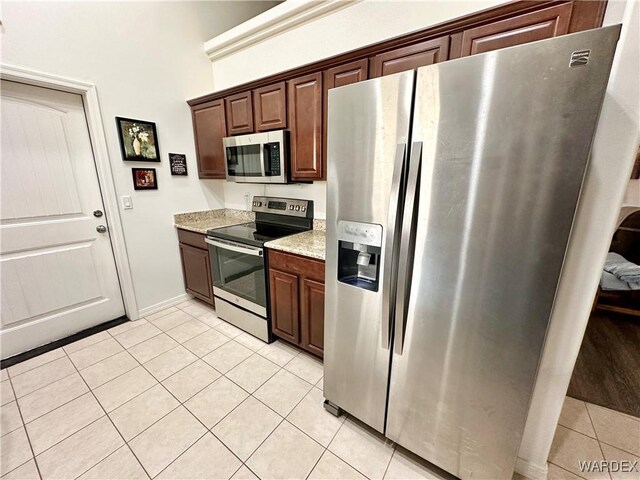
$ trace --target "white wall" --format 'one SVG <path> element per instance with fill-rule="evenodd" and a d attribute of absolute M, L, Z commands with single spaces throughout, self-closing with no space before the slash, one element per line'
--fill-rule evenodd
<path fill-rule="evenodd" d="M 640 180 L 634 179 L 635 180 L 630 180 L 627 188 L 625 197 L 623 203 L 624 206 L 631 206 L 640 207 Z"/>
<path fill-rule="evenodd" d="M 447 1 L 437 0 L 411 1 L 385 1 L 366 0 L 354 3 L 343 2 L 342 8 L 312 20 L 299 23 L 293 27 L 212 62 L 214 81 L 214 91 L 221 90 L 387 39 L 404 34 L 503 3 L 504 0 Z M 315 182 L 311 185 L 279 186 L 251 186 L 228 183 L 224 185 L 225 206 L 229 208 L 244 208 L 246 195 L 276 195 L 314 200 L 316 218 L 326 218 L 326 182 Z M 237 35 L 242 42 L 245 36 L 251 34 L 251 28 L 260 22 L 267 24 L 276 16 L 294 3 L 290 0 L 227 32 L 224 36 Z"/>
<path fill-rule="evenodd" d="M 212 91 L 210 63 L 203 51 L 203 41 L 273 6 L 275 2 L 235 2 L 2 2 L 2 62 L 96 84 L 102 112 L 111 165 L 118 195 L 132 195 L 134 209 L 120 211 L 138 306 L 143 309 L 184 294 L 176 234 L 172 221 L 172 213 L 223 206 L 223 181 L 198 181 L 190 113 L 186 100 Z M 156 122 L 162 162 L 158 164 L 122 162 L 116 131 L 115 115 Z M 155 191 L 133 191 L 130 167 L 143 165 L 157 168 L 159 190 Z M 169 171 L 168 152 L 187 154 L 189 177 L 172 177 Z"/>
<path fill-rule="evenodd" d="M 581 344 L 605 258 L 616 224 L 640 138 L 640 34 L 640 4 L 635 0 L 609 0 L 604 25 L 623 23 L 623 30 L 618 45 L 611 76 L 593 147 L 591 160 L 587 171 L 556 299 L 526 428 L 519 456 L 531 465 L 544 469 L 570 379 Z"/>

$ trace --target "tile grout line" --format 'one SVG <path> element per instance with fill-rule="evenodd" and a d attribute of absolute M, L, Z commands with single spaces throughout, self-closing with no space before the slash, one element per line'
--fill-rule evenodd
<path fill-rule="evenodd" d="M 102 405 L 95 395 L 93 391 L 82 376 L 78 370 L 77 373 L 78 373 L 89 390 L 89 391 L 95 400 L 103 411 L 106 417 L 109 421 L 124 443 L 129 449 L 147 475 L 150 479 L 151 477 L 144 466 L 140 461 L 135 453 L 129 446 L 127 441 L 124 438 L 122 434 L 118 429 L 111 418 L 106 411 L 106 410 Z M 76 478 L 80 477 L 89 471 L 100 463 L 106 458 L 107 458 L 121 448 L 120 445 L 116 450 L 98 461 L 97 463 L 93 465 L 83 472 L 79 474 Z M 73 435 L 73 434 L 65 438 L 65 440 Z M 105 382 L 105 384 L 107 383 L 109 382 Z M 74 434 L 76 433 L 78 432 L 74 432 Z M 75 364 L 74 367 L 75 369 Z M 87 427 L 82 427 L 85 428 Z"/>
<path fill-rule="evenodd" d="M 336 432 L 329 443 L 329 444 L 326 448 L 327 452 L 328 451 L 339 459 L 359 473 L 364 477 L 368 479 L 369 477 L 362 472 L 357 468 L 349 463 L 346 459 L 344 459 L 334 452 L 329 449 L 329 447 L 338 434 L 339 432 L 350 417 L 350 416 L 347 412 L 343 413 L 345 417 L 340 428 Z M 395 448 L 394 451 L 395 453 Z M 392 455 L 393 457 L 393 452 Z M 386 470 L 385 473 L 386 475 Z"/>
<path fill-rule="evenodd" d="M 587 480 L 586 478 L 576 474 L 567 469 L 560 466 L 552 462 L 547 462 L 562 470 L 565 472 L 567 472 L 572 475 L 574 475 L 582 479 Z"/>
<path fill-rule="evenodd" d="M 129 442 L 135 439 L 154 425 L 161 421 L 170 414 L 179 408 L 182 407 L 202 425 L 205 429 L 205 433 L 199 437 L 191 444 L 156 475 L 156 477 L 172 464 L 179 458 L 187 451 L 204 436 L 208 433 L 213 433 L 209 431 L 206 425 L 204 425 L 202 421 L 195 415 L 168 389 L 162 383 L 158 378 L 154 375 L 136 358 L 132 356 L 136 362 L 156 380 L 160 386 L 166 390 L 178 403 L 178 406 L 172 409 L 160 418 L 130 439 L 129 441 L 125 440 L 121 433 L 114 424 L 114 427 L 122 437 L 126 444 L 138 461 L 149 477 L 150 478 L 156 478 L 151 476 L 137 456 L 129 444 Z M 174 374 L 179 372 L 183 370 L 197 361 L 201 359 L 196 356 L 199 359 L 190 363 L 181 369 L 175 372 Z M 178 342 L 174 339 L 179 345 L 186 349 L 182 344 L 183 343 Z M 132 400 L 129 400 L 123 404 L 118 407 L 119 408 L 127 403 Z M 168 377 L 163 380 L 163 381 L 173 376 L 173 374 Z M 213 383 L 212 381 L 207 387 Z M 126 347 L 124 348 L 128 351 Z"/>
<path fill-rule="evenodd" d="M 48 365 L 53 362 L 62 358 L 62 356 L 53 359 L 42 364 L 29 369 L 16 375 L 10 374 L 10 369 L 18 365 L 29 362 L 29 361 L 57 350 L 59 349 L 55 349 L 50 351 L 16 364 L 5 368 L 7 372 L 7 380 L 11 378 L 16 378 L 22 375 L 37 369 L 43 366 Z M 66 352 L 62 349 L 65 347 L 58 347 L 66 356 Z"/>
<path fill-rule="evenodd" d="M 172 464 L 179 458 L 196 443 L 208 432 L 212 434 L 216 438 L 215 434 L 211 431 L 217 424 L 221 422 L 230 414 L 240 405 L 246 400 L 246 398 L 239 404 L 235 407 L 221 419 L 213 425 L 211 429 L 209 429 L 194 415 L 190 411 L 184 404 L 196 395 L 219 379 L 224 376 L 228 380 L 237 385 L 233 380 L 227 377 L 226 374 L 218 371 L 216 368 L 201 359 L 224 345 L 228 343 L 228 341 L 233 340 L 238 336 L 231 338 L 226 342 L 215 349 L 201 356 L 194 354 L 197 358 L 195 361 L 190 363 L 181 369 L 173 373 L 168 377 L 161 381 L 159 380 L 152 374 L 147 369 L 137 358 L 133 357 L 136 362 L 140 366 L 152 376 L 157 383 L 155 384 L 159 384 L 174 398 L 175 398 L 179 405 L 166 414 L 144 430 L 145 432 L 149 428 L 156 423 L 160 421 L 169 414 L 174 411 L 180 406 L 184 406 L 186 410 L 198 420 L 198 422 L 202 424 L 206 431 L 202 436 L 201 436 L 175 459 L 162 470 L 163 472 L 167 468 Z M 215 380 L 209 383 L 197 392 L 192 395 L 183 402 L 176 398 L 174 394 L 167 389 L 167 387 L 162 384 L 162 381 L 167 380 L 181 371 L 197 362 L 198 360 L 202 360 L 205 364 L 213 368 L 216 372 L 220 374 Z M 289 410 L 286 415 L 288 416 L 306 397 L 314 388 L 318 388 L 315 386 L 317 385 L 312 383 L 290 371 L 285 368 L 287 365 L 302 353 L 300 350 L 288 360 L 285 364 L 281 366 L 282 365 L 277 364 L 259 352 L 265 348 L 269 344 L 266 344 L 256 350 L 240 342 L 235 342 L 251 351 L 251 355 L 238 364 L 233 367 L 229 370 L 226 373 L 228 373 L 239 365 L 243 363 L 247 360 L 252 357 L 256 354 L 258 354 L 260 358 L 272 363 L 278 367 L 277 371 L 258 386 L 254 391 L 254 393 L 259 390 L 262 386 L 272 378 L 279 372 L 282 370 L 284 370 L 305 382 L 306 384 L 310 385 L 310 387 L 292 409 Z M 315 443 L 319 444 L 323 449 L 323 451 L 319 458 L 321 458 L 324 453 L 328 448 L 320 444 L 314 439 L 287 420 L 286 419 L 286 416 L 282 416 L 277 412 L 267 405 L 265 404 L 251 393 L 247 392 L 244 388 L 239 385 L 237 386 L 247 393 L 247 399 L 250 395 L 261 404 L 268 408 L 278 415 L 281 419 L 277 426 L 274 429 L 252 452 L 249 457 L 250 458 L 261 445 L 270 437 L 273 432 L 277 428 L 281 425 L 283 421 L 287 421 L 287 423 L 295 428 Z M 80 373 L 77 367 L 70 358 L 66 351 L 63 350 L 64 356 L 68 356 L 73 366 L 75 371 L 79 374 L 81 378 L 89 390 L 92 394 L 93 398 L 97 401 L 104 413 L 109 419 L 114 427 L 116 429 L 126 445 L 127 445 L 130 450 L 131 448 L 129 445 L 129 441 L 125 440 L 122 435 L 114 424 L 105 408 L 102 405 L 97 399 L 97 398 L 93 392 L 93 388 L 89 387 L 89 386 L 84 379 Z M 148 338 L 130 347 L 126 347 L 120 343 L 116 337 L 111 332 L 107 331 L 111 338 L 115 339 L 124 349 L 123 351 L 126 351 L 130 355 L 129 349 L 139 344 L 156 337 L 161 333 L 165 333 L 168 331 L 163 330 L 156 326 L 160 330 L 162 330 L 158 334 Z M 209 325 L 202 322 L 195 317 L 198 321 L 208 326 L 207 330 L 200 333 L 184 341 L 186 342 L 190 340 L 206 333 L 214 329 L 219 333 L 226 337 L 228 336 L 221 331 Z M 237 472 L 243 465 L 247 467 L 251 472 L 252 470 L 242 460 L 238 458 L 236 454 L 225 445 L 224 442 L 220 442 L 240 461 L 240 467 L 235 471 Z M 121 374 L 100 385 L 98 385 L 94 388 L 98 388 L 116 379 L 129 372 L 134 369 L 131 369 Z M 117 407 L 114 411 L 132 400 L 143 393 L 144 393 L 150 389 L 146 389 L 145 391 L 138 394 Z M 174 337 L 168 336 L 171 338 L 180 346 L 184 347 L 184 343 L 177 341 Z M 96 345 L 105 341 L 105 340 L 100 341 L 102 342 L 98 342 L 83 348 L 88 348 Z M 119 448 L 105 457 L 106 458 L 112 455 L 122 447 L 117 447 Z M 71 400 L 72 401 L 87 393 L 86 392 Z M 109 358 L 114 355 L 109 356 L 99 361 L 103 361 Z M 135 436 L 130 441 L 132 440 L 142 433 L 142 431 Z M 332 437 L 332 441 L 338 433 L 336 430 L 336 434 Z M 134 455 L 137 461 L 142 465 L 138 458 Z M 187 312 L 183 312 L 192 317 L 194 317 Z M 55 410 L 63 405 L 61 405 L 50 411 Z M 176 328 L 183 324 L 180 324 L 172 328 Z M 101 459 L 98 463 L 102 462 L 105 459 Z M 84 427 L 84 428 L 97 420 L 94 421 Z M 70 435 L 61 441 L 65 440 L 67 438 L 72 435 Z M 123 353 L 121 351 L 114 354 Z M 91 364 L 94 365 L 100 362 L 95 362 L 97 363 Z M 94 464 L 90 469 L 95 467 Z M 86 369 L 91 365 L 87 365 Z M 168 315 L 174 312 L 171 312 L 166 315 Z M 343 426 L 341 425 L 338 431 Z M 146 469 L 143 468 L 147 474 Z M 162 318 L 164 315 L 160 317 L 157 318 Z M 126 333 L 125 331 L 120 334 Z M 146 320 L 150 323 L 154 324 L 153 323 Z M 66 402 L 64 405 L 70 402 Z M 311 469 L 315 468 L 315 463 L 313 468 Z M 189 350 L 192 354 L 194 353 Z M 139 327 L 134 327 L 134 329 Z M 62 378 L 67 378 L 66 376 Z M 84 350 L 82 349 L 77 351 Z M 99 419 L 103 417 L 101 416 Z M 24 427 L 24 420 L 23 425 Z M 180 309 L 177 310 L 180 311 Z M 162 352 L 165 353 L 167 352 Z M 62 358 L 64 357 L 59 357 Z M 56 360 L 51 360 L 54 361 Z M 34 367 L 37 368 L 39 367 Z M 25 373 L 27 372 L 22 372 Z M 43 388 L 45 387 L 40 387 Z M 39 418 L 41 417 L 36 417 Z M 344 420 L 343 423 L 344 425 Z M 78 432 L 73 432 L 76 433 Z M 51 448 L 53 447 L 48 447 Z M 34 457 L 35 459 L 35 454 Z M 316 463 L 317 465 L 317 460 Z M 85 473 L 87 472 L 82 472 Z M 36 463 L 37 466 L 37 462 Z"/>
<path fill-rule="evenodd" d="M 88 392 L 85 392 L 64 403 L 33 419 L 28 423 L 30 423 L 44 416 L 81 397 L 89 393 L 90 393 L 104 413 L 104 415 L 89 423 L 78 430 L 67 436 L 62 439 L 49 447 L 38 454 L 39 455 L 49 450 L 80 431 L 96 422 L 106 416 L 109 420 L 118 433 L 122 439 L 125 445 L 129 448 L 136 459 L 140 464 L 147 475 L 148 473 L 129 445 L 115 425 L 108 414 L 105 409 L 95 395 L 92 388 L 88 384 L 80 372 L 80 371 L 64 349 L 61 346 L 60 348 L 63 354 L 63 356 L 57 358 L 38 366 L 24 372 L 15 376 L 18 377 L 23 374 L 37 369 L 38 368 L 42 367 L 62 358 L 67 358 L 75 371 L 70 374 L 55 381 L 39 388 L 22 396 L 21 398 L 25 397 L 37 391 L 53 384 L 59 381 L 67 378 L 77 373 L 80 378 L 85 385 L 88 389 Z M 12 389 L 18 410 L 21 418 L 22 426 L 24 430 L 32 453 L 32 457 L 31 459 L 16 467 L 16 469 L 27 463 L 31 460 L 33 460 L 41 479 L 40 467 L 37 460 L 37 456 L 36 456 L 32 446 L 30 437 L 24 421 L 18 400 L 18 398 L 16 395 L 11 381 L 12 377 L 7 370 L 7 378 Z M 84 368 L 87 368 L 100 362 L 112 357 L 125 351 L 142 367 L 155 379 L 158 384 L 162 383 L 146 369 L 136 358 L 131 355 L 127 348 L 122 345 L 118 340 L 109 330 L 105 330 L 110 336 L 113 339 L 123 348 L 123 350 L 101 360 Z M 120 377 L 125 374 L 130 372 L 133 368 L 102 384 L 96 386 L 95 389 L 106 384 L 115 379 Z M 104 458 L 99 461 L 99 462 L 92 466 L 84 472 L 79 475 L 79 477 L 104 460 Z M 84 348 L 88 348 L 94 346 L 99 343 L 101 343 L 106 340 L 101 341 L 94 344 L 90 345 Z M 173 411 L 183 404 L 176 398 L 179 404 L 176 408 L 170 410 Z M 106 457 L 110 456 L 122 447 L 118 447 L 117 449 Z M 156 335 L 138 343 L 142 343 L 145 341 L 155 337 Z M 149 388 L 143 392 L 139 393 L 136 397 L 149 390 Z M 132 328 L 126 331 L 132 330 L 138 328 L 143 325 L 140 326 Z M 139 344 L 137 344 L 130 346 L 132 347 Z M 175 341 L 180 345 L 180 342 Z M 162 387 L 166 389 L 163 384 Z M 168 393 L 173 396 L 171 392 Z M 160 329 L 162 333 L 165 333 Z M 130 400 L 128 401 L 124 403 L 128 403 Z M 165 416 L 160 419 L 159 422 Z M 205 429 L 207 427 L 203 425 Z M 9 471 L 5 474 L 10 473 Z M 126 333 L 125 331 L 121 333 Z M 121 404 L 118 408 L 122 406 Z M 84 350 L 82 349 L 77 351 Z M 199 419 L 195 418 L 199 421 Z M 10 471 L 14 471 L 14 469 Z"/>
<path fill-rule="evenodd" d="M 586 404 L 586 402 L 584 402 L 584 407 L 587 412 L 587 414 L 591 423 L 591 425 L 596 436 L 596 440 L 603 459 L 604 460 L 606 461 L 606 457 L 602 448 L 598 434 L 594 423 L 588 408 Z M 610 480 L 611 479 L 611 475 L 609 471 L 607 471 L 607 476 Z"/>
<path fill-rule="evenodd" d="M 27 463 L 32 459 L 34 463 L 39 477 L 42 479 L 42 477 L 39 466 L 36 460 L 35 452 L 33 448 L 29 434 L 26 427 L 19 403 L 17 397 L 13 388 L 12 381 L 10 376 L 8 375 L 9 385 L 13 392 L 16 403 L 17 408 L 19 413 L 22 424 L 22 429 L 23 429 L 29 445 L 30 451 L 31 449 L 32 458 L 8 472 L 6 472 L 3 476 L 19 468 Z"/>

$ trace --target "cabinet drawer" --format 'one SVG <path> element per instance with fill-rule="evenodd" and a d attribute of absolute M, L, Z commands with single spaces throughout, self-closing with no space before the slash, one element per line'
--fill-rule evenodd
<path fill-rule="evenodd" d="M 188 231 L 186 230 L 178 229 L 178 236 L 179 242 L 198 248 L 202 249 L 207 250 L 207 245 L 205 241 L 205 235 L 195 232 Z"/>
<path fill-rule="evenodd" d="M 319 282 L 324 283 L 325 267 L 325 263 L 321 261 L 269 249 L 269 266 L 276 269 L 312 279 Z"/>

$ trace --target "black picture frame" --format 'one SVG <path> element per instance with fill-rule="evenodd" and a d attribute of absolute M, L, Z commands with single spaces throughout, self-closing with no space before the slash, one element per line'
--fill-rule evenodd
<path fill-rule="evenodd" d="M 185 154 L 169 153 L 169 159 L 171 175 L 174 176 L 187 176 L 188 174 L 187 163 Z"/>
<path fill-rule="evenodd" d="M 161 162 L 156 125 L 152 122 L 122 117 L 116 117 L 116 121 L 119 141 L 123 161 L 154 162 Z"/>
<path fill-rule="evenodd" d="M 158 190 L 157 173 L 155 168 L 132 168 L 132 174 L 134 189 L 137 190 Z"/>

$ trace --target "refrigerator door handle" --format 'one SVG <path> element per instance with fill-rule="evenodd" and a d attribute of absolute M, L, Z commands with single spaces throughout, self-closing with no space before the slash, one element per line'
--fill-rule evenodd
<path fill-rule="evenodd" d="M 409 301 L 410 287 L 411 282 L 416 223 L 415 219 L 417 211 L 418 195 L 418 187 L 422 158 L 422 142 L 413 142 L 410 155 L 405 201 L 400 239 L 400 243 L 397 290 L 395 305 L 395 328 L 394 353 L 401 355 L 403 350 L 404 342 L 406 315 Z"/>
<path fill-rule="evenodd" d="M 400 196 L 404 186 L 404 179 L 405 163 L 407 144 L 399 143 L 396 149 L 391 189 L 391 196 L 389 202 L 388 219 L 386 233 L 384 258 L 383 299 L 383 309 L 381 331 L 381 346 L 386 349 L 390 348 L 391 328 L 391 320 L 393 313 L 395 298 L 392 294 L 396 288 L 397 275 L 398 241 L 399 221 L 401 217 L 402 204 Z"/>

